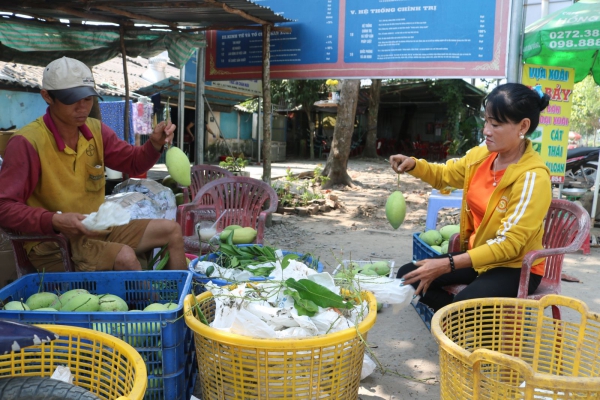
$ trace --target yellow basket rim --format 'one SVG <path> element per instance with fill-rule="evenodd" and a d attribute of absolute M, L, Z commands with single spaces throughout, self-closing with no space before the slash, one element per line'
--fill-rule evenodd
<path fill-rule="evenodd" d="M 536 371 L 528 364 L 519 358 L 490 350 L 480 349 L 471 352 L 458 345 L 445 335 L 441 326 L 441 319 L 447 315 L 464 310 L 465 306 L 470 307 L 492 305 L 525 306 L 542 310 L 551 305 L 557 305 L 577 308 L 579 312 L 598 321 L 598 314 L 590 312 L 586 304 L 580 300 L 560 295 L 546 295 L 540 300 L 513 298 L 485 298 L 465 300 L 449 304 L 436 312 L 431 321 L 431 332 L 440 347 L 440 352 L 444 351 L 467 365 L 473 365 L 476 358 L 480 358 L 482 353 L 496 353 L 492 356 L 506 365 L 513 365 L 518 364 L 521 370 L 529 376 L 528 385 L 550 387 L 559 386 L 561 390 L 577 390 L 583 387 L 600 387 L 600 377 L 575 377 L 555 375 Z"/>
<path fill-rule="evenodd" d="M 376 300 L 373 294 L 364 290 L 361 295 L 365 296 L 369 306 L 369 311 L 366 317 L 357 326 L 328 334 L 305 338 L 294 338 L 276 339 L 258 338 L 226 332 L 205 325 L 195 318 L 192 312 L 192 303 L 193 295 L 189 294 L 184 300 L 184 315 L 186 323 L 194 333 L 200 334 L 205 337 L 223 343 L 239 346 L 241 345 L 256 348 L 267 348 L 277 350 L 296 349 L 310 347 L 325 346 L 354 339 L 357 335 L 357 330 L 362 336 L 371 329 L 376 321 L 377 309 Z M 197 302 L 201 302 L 206 300 L 213 296 L 211 292 L 205 292 L 195 297 Z"/>
<path fill-rule="evenodd" d="M 108 334 L 85 328 L 62 325 L 57 325 L 35 324 L 37 327 L 48 330 L 61 336 L 77 336 L 84 339 L 101 342 L 102 344 L 115 349 L 128 358 L 133 363 L 136 370 L 134 381 L 132 388 L 128 395 L 119 397 L 119 399 L 139 400 L 143 399 L 147 386 L 147 371 L 145 363 L 136 349 L 124 341 L 118 338 Z"/>

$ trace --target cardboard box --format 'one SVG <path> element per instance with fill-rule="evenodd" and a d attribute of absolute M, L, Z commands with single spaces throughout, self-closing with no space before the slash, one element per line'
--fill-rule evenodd
<path fill-rule="evenodd" d="M 13 134 L 14 134 L 14 131 L 3 131 L 5 132 L 0 132 L 0 157 L 4 157 L 5 151 L 8 141 Z"/>

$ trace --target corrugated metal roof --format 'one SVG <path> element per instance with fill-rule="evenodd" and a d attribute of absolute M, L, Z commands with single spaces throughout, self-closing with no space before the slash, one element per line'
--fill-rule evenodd
<path fill-rule="evenodd" d="M 26 91 L 39 92 L 42 80 L 43 67 L 34 66 L 0 61 L 0 89 L 10 89 L 20 91 Z M 92 68 L 97 90 L 101 96 L 125 96 L 125 90 L 122 57 L 118 57 L 97 65 Z M 128 78 L 130 91 L 135 91 L 140 88 L 148 86 L 152 83 L 141 76 L 148 71 L 147 67 L 149 60 L 141 57 L 133 58 L 127 57 Z M 179 69 L 165 63 L 165 76 L 179 76 Z"/>
<path fill-rule="evenodd" d="M 207 0 L 126 0 L 112 0 L 92 1 L 70 0 L 0 0 L 0 11 L 27 15 L 50 22 L 58 22 L 62 19 L 67 19 L 72 23 L 80 24 L 84 21 L 94 21 L 133 26 L 133 24 L 158 24 L 162 22 L 178 26 L 226 28 L 260 24 L 265 23 L 272 24 L 291 21 L 274 13 L 271 9 L 259 5 L 247 0 L 227 0 L 223 1 Z"/>

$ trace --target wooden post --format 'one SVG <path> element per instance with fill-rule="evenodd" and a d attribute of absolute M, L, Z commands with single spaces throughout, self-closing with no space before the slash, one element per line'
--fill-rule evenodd
<path fill-rule="evenodd" d="M 124 84 L 125 86 L 125 97 L 124 120 L 124 138 L 125 142 L 129 144 L 129 134 L 130 136 L 129 127 L 129 97 L 130 99 L 128 76 L 126 56 L 125 37 L 125 30 L 124 26 L 120 26 L 120 40 L 121 50 L 123 61 Z"/>
<path fill-rule="evenodd" d="M 267 182 L 270 186 L 271 182 L 271 104 L 270 81 L 270 39 L 271 25 L 266 24 L 262 26 L 263 38 L 262 44 L 263 46 L 263 65 L 262 74 L 263 96 L 263 141 L 262 146 L 263 168 L 263 181 Z"/>

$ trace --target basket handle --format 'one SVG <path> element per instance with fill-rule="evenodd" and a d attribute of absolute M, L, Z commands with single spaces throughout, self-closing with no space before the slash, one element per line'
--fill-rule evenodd
<path fill-rule="evenodd" d="M 535 372 L 531 366 L 521 359 L 498 352 L 481 348 L 474 351 L 468 358 L 471 363 L 473 371 L 479 370 L 481 363 L 492 363 L 504 366 L 511 370 L 516 371 L 521 375 L 524 381 L 530 381 L 535 374 Z M 473 382 L 473 398 L 480 398 L 479 391 L 481 387 L 481 379 L 482 375 L 478 373 L 474 373 Z"/>
<path fill-rule="evenodd" d="M 583 319 L 589 314 L 589 309 L 587 305 L 583 302 L 577 299 L 560 295 L 550 294 L 543 297 L 539 300 L 540 304 L 540 310 L 543 310 L 548 307 L 553 306 L 561 306 L 570 308 L 580 313 Z"/>

